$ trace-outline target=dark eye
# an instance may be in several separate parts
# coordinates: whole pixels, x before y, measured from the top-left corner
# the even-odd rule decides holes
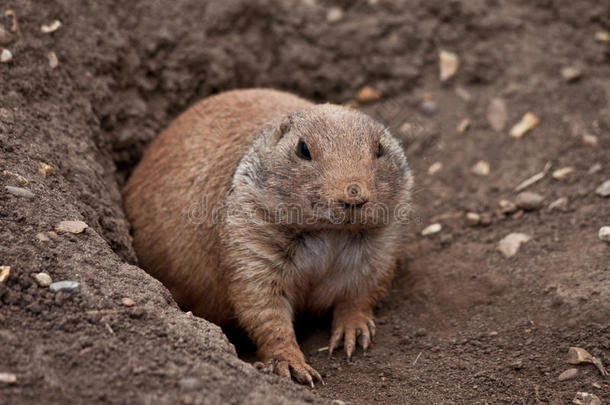
[[[381,144],[380,145],[379,143],[377,152],[376,157],[379,158],[384,155],[384,150]]]
[[[305,160],[312,160],[311,155],[309,149],[307,145],[303,140],[299,140],[297,147],[296,154],[301,158]]]

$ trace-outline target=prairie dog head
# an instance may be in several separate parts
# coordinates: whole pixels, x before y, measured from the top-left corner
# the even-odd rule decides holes
[[[412,179],[405,155],[399,143],[384,126],[362,113],[340,106],[325,104],[290,114],[268,124],[239,165],[234,178],[234,189],[237,184],[247,185],[249,198],[263,209],[266,220],[302,228],[348,228],[355,229],[388,225],[394,219],[398,205],[409,205]]]

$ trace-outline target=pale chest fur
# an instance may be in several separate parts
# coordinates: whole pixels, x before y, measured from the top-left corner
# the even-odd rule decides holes
[[[296,238],[289,250],[290,254],[284,267],[284,273],[285,288],[296,312],[323,312],[331,309],[337,299],[367,285],[370,280],[376,279],[375,273],[378,269],[375,260],[380,254],[379,249],[383,249],[377,236],[341,231],[328,231],[305,233]]]

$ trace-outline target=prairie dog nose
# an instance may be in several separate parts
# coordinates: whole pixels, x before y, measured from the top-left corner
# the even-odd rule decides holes
[[[339,202],[345,206],[352,206],[359,207],[368,202],[370,198],[370,194],[368,188],[363,184],[359,182],[351,182],[346,185],[343,197],[339,199]]]

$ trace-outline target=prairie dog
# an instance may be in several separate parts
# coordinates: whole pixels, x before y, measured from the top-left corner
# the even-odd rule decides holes
[[[391,282],[405,229],[413,179],[402,148],[385,127],[361,112],[332,104],[317,105],[288,93],[266,89],[230,90],[200,101],[172,122],[149,146],[123,191],[126,211],[133,228],[133,244],[142,267],[165,284],[181,307],[220,325],[235,323],[244,328],[257,347],[259,356],[278,374],[310,385],[323,379],[306,361],[295,337],[293,324],[294,314],[333,312],[329,350],[331,354],[342,343],[349,360],[358,342],[366,351],[375,333],[373,307]]]

